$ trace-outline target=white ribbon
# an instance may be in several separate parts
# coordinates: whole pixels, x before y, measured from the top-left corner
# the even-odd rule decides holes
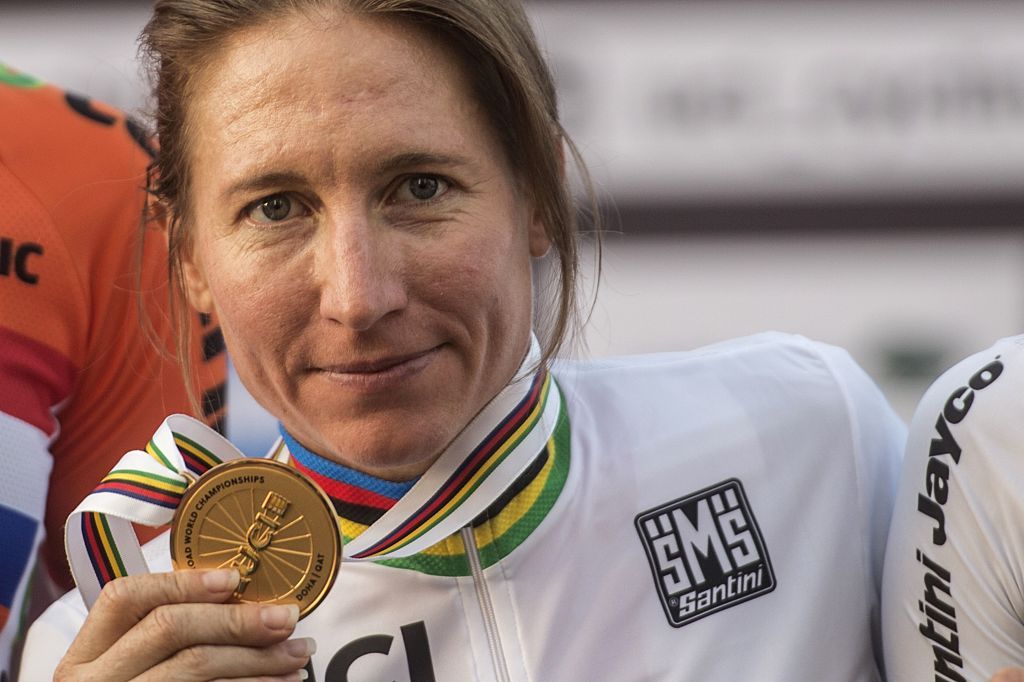
[[[118,560],[127,575],[149,572],[131,522],[156,527],[169,524],[175,509],[148,502],[114,490],[103,490],[102,483],[100,489],[87,496],[69,516],[65,528],[65,546],[73,576],[86,604],[90,608],[98,597],[104,582],[104,572],[96,568],[96,562],[111,561],[117,566]],[[190,480],[200,473],[189,468],[175,441],[174,434],[179,434],[199,444],[222,463],[245,456],[228,441],[203,423],[185,415],[177,414],[166,418],[153,436],[152,442],[168,461],[170,468],[149,452],[138,450],[127,452],[112,470],[111,476],[131,470],[179,482],[183,490]],[[100,514],[110,532],[107,542],[92,542],[83,529],[83,515],[89,511]],[[115,578],[122,571],[115,569]]]

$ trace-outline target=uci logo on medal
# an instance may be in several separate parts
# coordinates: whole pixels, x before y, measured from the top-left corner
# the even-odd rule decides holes
[[[731,479],[645,512],[636,517],[635,524],[647,554],[661,602],[671,625],[680,627],[706,616],[772,591],[776,582],[766,547],[739,480]]]

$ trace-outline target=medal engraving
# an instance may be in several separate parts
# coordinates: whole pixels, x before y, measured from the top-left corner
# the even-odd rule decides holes
[[[333,584],[340,558],[341,541],[333,508],[327,497],[314,483],[292,468],[270,460],[244,459],[225,463],[212,468],[187,490],[172,522],[171,552],[174,569],[235,567],[242,576],[232,598],[240,602],[294,603],[299,606],[301,618],[317,606]]]
[[[229,565],[238,569],[241,576],[240,582],[233,595],[237,599],[241,599],[246,588],[251,581],[251,575],[256,571],[260,564],[259,553],[270,545],[275,531],[280,528],[286,511],[290,503],[287,499],[273,492],[269,492],[266,497],[255,519],[246,532],[247,545],[240,546],[238,553]]]

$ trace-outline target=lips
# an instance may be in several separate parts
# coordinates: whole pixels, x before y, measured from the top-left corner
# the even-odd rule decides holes
[[[425,350],[411,353],[390,355],[378,358],[341,363],[329,363],[314,365],[312,370],[334,375],[371,375],[399,369],[404,366],[408,366],[420,364],[418,361],[424,360],[439,350],[440,345]]]

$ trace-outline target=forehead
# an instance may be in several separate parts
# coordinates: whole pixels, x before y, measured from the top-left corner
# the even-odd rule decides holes
[[[397,20],[344,13],[316,14],[295,13],[266,22],[232,36],[198,77],[188,106],[194,160],[221,150],[232,150],[235,164],[250,161],[247,152],[303,153],[317,145],[354,152],[392,142],[401,144],[466,145],[491,137],[479,108],[470,93],[469,80],[455,52],[421,28]]]

